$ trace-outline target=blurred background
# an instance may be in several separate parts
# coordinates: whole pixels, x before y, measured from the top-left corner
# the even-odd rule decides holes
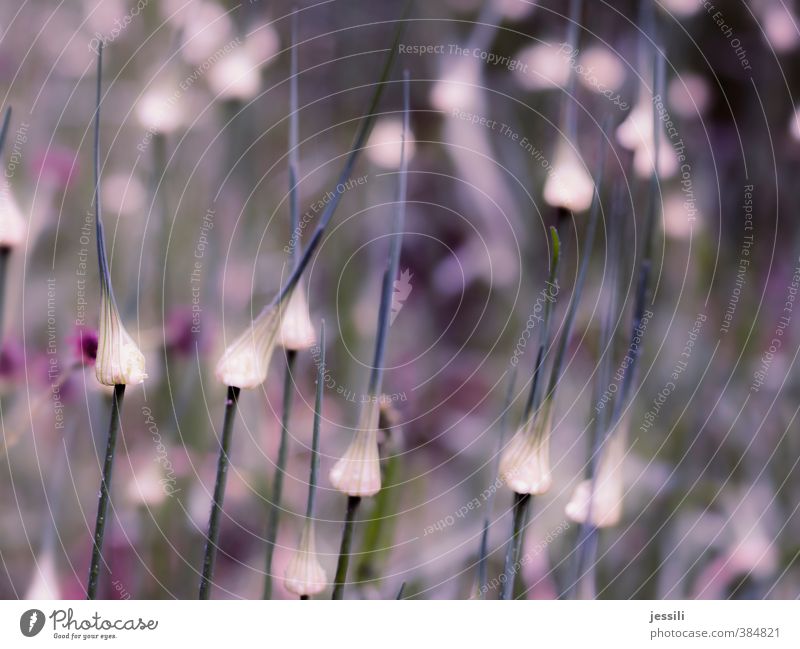
[[[386,487],[360,510],[348,597],[393,598],[404,580],[407,598],[474,598],[482,521],[489,516],[489,574],[499,575],[511,524],[511,492],[504,487],[487,503],[511,370],[519,362],[508,426],[517,426],[530,382],[536,347],[522,336],[548,275],[547,227],[558,223],[557,211],[542,198],[551,162],[566,144],[593,177],[606,150],[600,225],[556,403],[552,442],[553,488],[534,502],[520,574],[522,598],[556,598],[564,588],[577,531],[564,509],[585,472],[604,312],[615,303],[613,367],[625,357],[650,184],[653,94],[660,95],[663,120],[650,312],[627,436],[622,519],[598,537],[598,598],[795,598],[800,587],[797,320],[793,307],[800,251],[793,180],[800,169],[800,122],[795,114],[800,35],[793,1],[655,2],[665,77],[654,90],[651,47],[639,26],[640,2],[587,2],[572,45],[565,1],[439,0],[414,7],[374,127],[330,228],[304,279],[313,323],[328,323],[328,376],[321,444],[318,551],[330,577],[336,564],[345,500],[326,476],[349,442],[369,372],[397,178],[404,67],[412,78],[409,203],[399,283],[403,296],[389,334],[385,416],[393,427],[381,440]],[[111,394],[94,380],[91,345],[99,310],[91,167],[96,48],[105,43],[101,197],[116,297],[128,329],[147,355],[148,381],[128,390],[116,463],[102,598],[192,598],[196,595],[226,392],[212,372],[221,352],[278,290],[289,257],[288,152],[291,13],[298,10],[300,208],[312,228],[338,175],[381,70],[403,3],[365,1],[83,0],[64,4],[30,0],[0,6],[0,95],[14,110],[4,156],[4,185],[15,196],[28,225],[26,238],[11,252],[0,363],[0,597],[83,598]],[[285,357],[280,352],[262,389],[243,392],[233,446],[213,596],[221,598],[260,598],[264,579],[265,530],[278,445]],[[307,491],[315,369],[313,354],[301,351],[293,377],[296,396],[275,559],[275,597],[290,597],[281,579],[301,531]],[[575,281],[589,212],[581,207],[560,224],[564,257],[552,330],[559,331]],[[608,254],[613,226],[621,248]]]

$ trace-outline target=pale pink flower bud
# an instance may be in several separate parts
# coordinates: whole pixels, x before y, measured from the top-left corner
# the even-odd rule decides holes
[[[307,349],[314,345],[316,338],[315,332],[309,316],[309,308],[305,290],[302,285],[298,285],[289,299],[282,317],[280,327],[280,342],[285,349],[294,350]]]
[[[538,495],[545,493],[550,489],[552,482],[549,453],[549,436],[552,411],[549,402],[544,404],[543,409],[536,418],[529,421],[518,430],[501,455],[500,470],[501,479],[516,493]]]
[[[602,457],[595,482],[594,494],[592,494],[592,480],[585,480],[578,484],[571,499],[565,509],[566,515],[575,522],[585,524],[589,522],[595,527],[600,528],[612,527],[618,524],[622,517],[623,487],[623,477],[622,468],[625,446],[625,437],[619,434],[612,436],[607,451]]]
[[[366,497],[376,495],[381,489],[381,479],[377,433],[379,418],[379,402],[377,398],[371,396],[362,409],[358,426],[352,441],[344,455],[335,465],[329,475],[331,482],[337,489],[350,496]]]
[[[575,212],[587,210],[591,204],[594,193],[594,183],[583,162],[573,147],[568,142],[561,142],[556,150],[552,167],[545,183],[543,195],[546,202],[552,206],[566,209]]]
[[[0,190],[0,247],[15,247],[22,243],[26,234],[26,224],[20,208],[9,187]]]
[[[266,380],[270,361],[279,336],[283,306],[271,305],[261,312],[246,330],[227,347],[217,364],[215,373],[218,379],[226,385],[246,389],[256,388]]]
[[[319,561],[316,549],[315,536],[315,525],[313,519],[306,519],[298,548],[288,565],[285,574],[285,588],[298,596],[309,596],[317,594],[324,590],[328,584],[327,576],[323,567]]]
[[[97,380],[102,384],[110,386],[142,383],[147,376],[145,372],[145,360],[144,356],[123,325],[114,301],[105,289],[101,291],[101,313],[98,337],[97,357],[95,367]]]

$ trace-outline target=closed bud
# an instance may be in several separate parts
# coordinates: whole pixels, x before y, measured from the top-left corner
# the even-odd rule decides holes
[[[378,399],[371,396],[362,409],[358,426],[352,441],[344,455],[335,465],[330,473],[330,479],[335,488],[349,496],[366,497],[373,496],[379,492],[381,487],[381,480],[377,432],[379,416],[379,406]]]
[[[218,379],[227,386],[251,389],[258,387],[266,380],[270,361],[279,336],[282,313],[285,309],[280,305],[271,305],[261,312],[246,330],[227,347],[217,364],[215,373]]]
[[[625,435],[616,434],[609,442],[608,450],[601,459],[593,490],[592,480],[585,480],[578,484],[565,510],[567,517],[578,523],[591,525],[598,528],[612,527],[618,524],[622,516],[623,489],[624,491],[622,469],[625,447]]]
[[[639,177],[647,177],[653,172],[655,151],[654,142],[654,114],[653,107],[654,99],[651,92],[643,89],[638,103],[629,113],[625,120],[618,127],[616,133],[617,140],[623,147],[634,152],[634,169]],[[677,171],[678,163],[677,156],[666,135],[661,124],[658,124],[659,142],[658,174],[665,177],[673,175]]]
[[[553,207],[563,208],[575,212],[587,210],[591,204],[594,191],[594,183],[583,162],[570,143],[562,142],[558,146],[550,172],[545,183],[543,195],[546,202]]]
[[[538,417],[520,428],[508,444],[501,456],[500,465],[500,474],[503,481],[516,493],[536,495],[544,494],[550,489],[552,482],[549,453],[549,433],[551,410],[547,402]]]
[[[306,519],[298,548],[288,565],[285,574],[285,588],[298,596],[309,596],[317,594],[324,590],[328,584],[327,576],[317,556],[315,538],[315,527],[313,519]]]
[[[101,313],[98,337],[97,357],[95,367],[97,380],[102,384],[110,386],[142,383],[147,376],[145,372],[145,357],[124,327],[113,299],[105,288],[101,292]]]
[[[298,285],[289,299],[282,317],[280,327],[280,343],[287,350],[298,350],[307,349],[314,345],[316,338],[314,329],[309,316],[309,308],[305,290],[302,285]]]
[[[26,231],[26,225],[20,208],[9,187],[0,190],[0,248],[10,248],[15,247],[22,243],[25,237]]]

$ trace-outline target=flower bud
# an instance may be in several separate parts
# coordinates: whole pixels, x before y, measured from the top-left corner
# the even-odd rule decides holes
[[[22,243],[25,237],[26,231],[26,225],[21,210],[12,193],[9,187],[0,191],[0,248],[8,248],[15,247]]]
[[[300,350],[309,348],[314,345],[316,338],[314,329],[309,316],[309,308],[305,290],[302,285],[298,285],[289,299],[281,319],[280,328],[280,340],[283,347],[290,350]]]
[[[500,477],[515,493],[537,495],[544,494],[550,489],[552,482],[549,453],[549,436],[552,410],[547,401],[538,416],[532,419],[518,430],[505,449],[500,460]]]
[[[578,484],[565,510],[567,517],[578,523],[585,524],[590,522],[594,527],[601,528],[616,526],[622,518],[623,483],[622,466],[624,457],[625,435],[617,434],[611,438],[607,451],[601,459],[594,486],[594,493],[592,493],[592,480],[585,480]]]
[[[267,378],[269,364],[280,333],[280,324],[286,301],[279,305],[270,305],[261,312],[246,330],[227,347],[217,364],[215,374],[224,385],[246,389],[253,389],[262,384]]]
[[[315,527],[313,519],[306,519],[298,548],[288,565],[285,574],[285,588],[298,596],[311,596],[319,593],[327,587],[328,582],[326,573],[318,559],[315,540]]]
[[[623,147],[634,152],[634,169],[639,177],[647,177],[652,173],[654,164],[654,115],[653,107],[654,99],[651,92],[643,90],[638,103],[629,113],[625,120],[617,127],[616,138]],[[678,165],[677,156],[664,131],[659,123],[659,135],[658,172],[660,176],[667,177],[672,175],[677,171]]]
[[[557,147],[552,167],[545,183],[543,195],[546,202],[554,207],[564,208],[573,212],[579,212],[588,209],[591,204],[594,191],[594,183],[583,162],[574,149],[569,143],[561,142]]]
[[[97,358],[95,367],[97,380],[102,384],[110,386],[142,383],[147,376],[145,372],[145,357],[124,327],[113,299],[105,288],[101,292],[101,313],[98,339]]]
[[[377,397],[370,397],[362,409],[358,426],[353,439],[345,454],[335,465],[330,473],[330,479],[335,488],[350,496],[366,497],[376,495],[381,489],[381,480],[377,432],[379,417],[379,403]]]

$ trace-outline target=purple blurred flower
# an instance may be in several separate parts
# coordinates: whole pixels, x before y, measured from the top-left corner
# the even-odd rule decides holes
[[[91,328],[78,328],[72,339],[75,347],[77,359],[83,366],[92,366],[96,363],[98,344],[98,332]]]
[[[5,342],[0,350],[0,379],[5,380],[13,380],[17,375],[24,362],[24,356],[22,348],[20,344],[17,340],[10,340]]]
[[[203,347],[199,332],[194,331],[193,315],[190,307],[184,306],[175,307],[167,316],[164,329],[165,347],[168,352],[181,356],[186,356],[194,353],[196,346]]]
[[[39,176],[50,182],[56,187],[62,189],[68,187],[73,178],[77,178],[79,170],[76,154],[70,149],[62,147],[54,146],[37,153],[34,162],[34,169]]]

